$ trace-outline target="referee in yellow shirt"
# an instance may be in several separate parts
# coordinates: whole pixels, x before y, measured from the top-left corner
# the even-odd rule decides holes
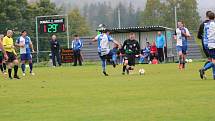
[[[19,62],[17,58],[17,55],[15,51],[15,47],[13,41],[13,37],[12,39],[13,32],[12,30],[8,30],[7,33],[7,35],[3,38],[3,42],[4,50],[5,50],[8,57],[7,63],[8,65],[8,74],[10,79],[14,79],[12,77],[12,68],[14,65],[14,78],[19,79],[20,79],[18,75],[17,76],[18,70],[18,66]]]

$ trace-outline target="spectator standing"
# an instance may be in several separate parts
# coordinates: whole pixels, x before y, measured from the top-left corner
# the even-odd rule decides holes
[[[74,57],[74,65],[72,66],[77,66],[77,61],[78,61],[80,66],[82,66],[82,61],[81,50],[83,46],[83,42],[77,34],[76,36],[75,34],[74,39],[72,42],[72,46]]]
[[[164,34],[163,36],[162,32],[159,31],[157,36],[156,39],[156,45],[158,52],[158,59],[161,64],[164,60],[164,53],[165,39]]]
[[[50,41],[51,52],[52,56],[52,62],[54,67],[56,67],[56,59],[57,57],[57,61],[59,65],[60,66],[61,66],[60,51],[60,44],[58,40],[57,41],[57,36],[56,35],[52,35],[52,37]]]

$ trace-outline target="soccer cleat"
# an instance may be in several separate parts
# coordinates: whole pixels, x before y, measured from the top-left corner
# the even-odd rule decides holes
[[[103,73],[105,76],[109,76],[104,70]]]
[[[201,69],[199,70],[200,76],[201,79],[206,79],[205,73],[203,69]]]
[[[14,78],[10,77],[8,78],[11,80]]]
[[[123,72],[122,75],[125,75],[125,72]]]
[[[16,79],[20,79],[20,77],[16,75],[13,77]]]

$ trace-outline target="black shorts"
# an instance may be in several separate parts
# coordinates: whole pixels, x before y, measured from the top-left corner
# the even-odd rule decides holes
[[[131,66],[135,66],[135,62],[136,58],[135,55],[126,55],[124,58],[124,60],[128,60],[128,65]]]
[[[8,62],[14,62],[12,61],[16,60],[16,55],[12,52],[6,52],[6,53],[8,57],[7,63]]]

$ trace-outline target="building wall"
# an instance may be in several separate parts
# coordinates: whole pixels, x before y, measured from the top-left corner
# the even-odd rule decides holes
[[[157,31],[153,31],[151,32],[134,32],[136,36],[136,41],[137,39],[140,43],[141,49],[145,48],[146,46],[146,42],[150,42],[151,43],[155,41],[157,35]],[[165,37],[167,45],[167,54],[169,55],[173,55],[174,49],[174,43],[172,35],[173,35],[173,31],[169,30],[165,31],[162,31],[162,32]],[[111,35],[114,39],[118,41],[119,41],[122,45],[124,41],[129,38],[129,33],[115,33]],[[113,47],[113,45],[110,46]]]

